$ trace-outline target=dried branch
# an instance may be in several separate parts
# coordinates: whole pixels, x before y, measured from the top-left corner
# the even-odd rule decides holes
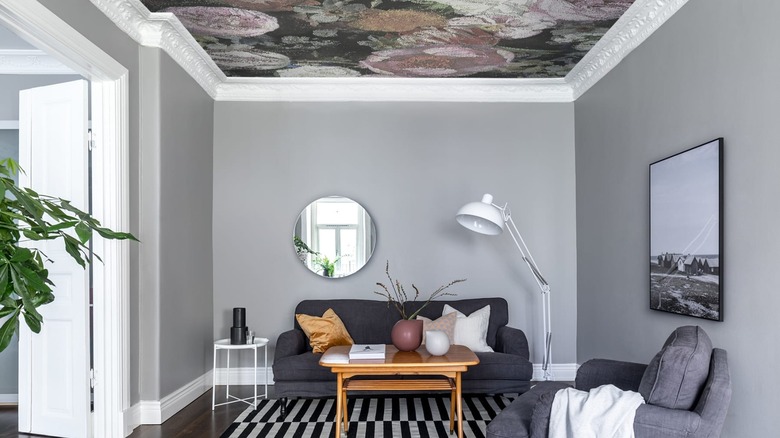
[[[388,307],[392,304],[397,310],[403,319],[410,320],[416,318],[420,311],[430,304],[431,300],[446,296],[456,296],[456,293],[446,292],[446,289],[458,283],[466,281],[466,279],[458,279],[440,287],[434,291],[418,310],[407,317],[405,304],[408,300],[408,296],[400,280],[393,280],[389,271],[389,260],[386,265],[386,275],[390,282],[390,289],[382,283],[377,282],[376,285],[380,287],[381,291],[374,291],[374,293],[385,298],[388,302]],[[420,290],[413,284],[411,285],[415,292],[412,301],[416,301],[420,295]]]

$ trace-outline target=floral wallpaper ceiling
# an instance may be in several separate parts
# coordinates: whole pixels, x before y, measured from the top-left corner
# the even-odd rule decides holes
[[[563,78],[631,5],[632,0],[141,0],[151,12],[172,12],[178,18],[227,76],[242,77],[345,77],[368,76],[402,77]]]

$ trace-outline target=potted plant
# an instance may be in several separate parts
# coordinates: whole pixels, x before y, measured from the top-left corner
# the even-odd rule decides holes
[[[335,269],[335,265],[341,258],[340,256],[332,261],[326,256],[315,253],[317,256],[314,261],[314,265],[320,267],[322,271],[322,275],[326,277],[333,277]]]
[[[55,285],[50,279],[45,263],[52,261],[40,250],[30,246],[27,242],[62,239],[68,254],[84,268],[92,256],[100,260],[99,256],[89,251],[88,243],[94,231],[106,239],[137,239],[130,233],[116,232],[101,226],[99,222],[88,214],[75,207],[67,200],[38,193],[31,189],[18,187],[12,178],[21,170],[16,162],[11,159],[0,160],[0,318],[8,318],[0,327],[0,352],[6,348],[19,327],[19,321],[22,317],[33,333],[39,333],[44,319],[38,311],[39,307],[52,302],[55,298],[51,286]]]
[[[399,279],[393,280],[389,272],[389,260],[386,265],[386,275],[389,280],[390,288],[379,282],[375,283],[383,290],[373,292],[388,300],[388,306],[393,305],[399,312],[401,319],[393,327],[391,334],[392,344],[401,351],[411,351],[417,349],[422,341],[423,320],[416,320],[417,315],[435,299],[444,296],[455,296],[456,294],[446,291],[450,286],[466,281],[466,279],[458,279],[441,286],[432,292],[426,301],[414,312],[407,314],[407,310],[405,305],[409,298]],[[414,295],[411,301],[416,301],[420,294],[419,290],[413,283]]]

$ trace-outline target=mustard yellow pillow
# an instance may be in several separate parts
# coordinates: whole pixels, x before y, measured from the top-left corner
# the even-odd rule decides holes
[[[329,308],[324,313],[322,317],[313,316],[304,314],[296,314],[296,319],[308,338],[311,346],[314,353],[323,353],[329,348],[333,346],[344,345],[352,345],[354,342],[340,318],[333,310]]]

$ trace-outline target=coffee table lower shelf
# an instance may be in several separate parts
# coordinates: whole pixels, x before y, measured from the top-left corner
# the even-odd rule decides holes
[[[356,380],[344,376],[345,372],[337,378],[338,393],[336,403],[337,414],[336,419],[337,438],[342,421],[343,423],[343,431],[347,433],[349,424],[349,416],[347,410],[347,391],[450,391],[451,395],[450,418],[450,433],[454,433],[455,416],[457,416],[459,428],[458,436],[462,438],[462,412],[460,388],[460,371],[451,377],[443,375],[432,378],[416,379],[364,379]],[[358,374],[364,376],[366,374]]]
[[[461,376],[469,367],[479,363],[478,357],[467,347],[454,344],[444,356],[432,356],[423,348],[410,352],[400,352],[391,345],[386,345],[386,356],[384,360],[352,360],[345,362],[340,358],[348,356],[350,346],[333,346],[321,357],[320,365],[330,368],[335,375],[337,384],[336,401],[335,436],[340,438],[342,426],[345,432],[349,425],[347,407],[347,392],[374,391],[409,391],[416,392],[439,391],[450,391],[451,396],[450,417],[450,433],[454,431],[456,416],[458,426],[457,433],[459,438],[463,437],[462,415]],[[415,378],[388,379],[390,376],[406,376]]]

